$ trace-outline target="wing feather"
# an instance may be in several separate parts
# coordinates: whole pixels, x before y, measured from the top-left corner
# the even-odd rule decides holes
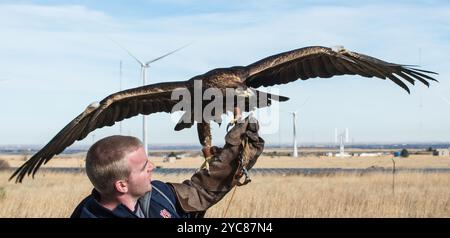
[[[77,140],[82,140],[91,132],[96,129],[106,126],[112,126],[115,122],[144,113],[149,114],[159,112],[170,112],[172,107],[177,101],[171,101],[171,92],[176,88],[185,87],[187,82],[172,82],[168,83],[160,83],[123,91],[110,95],[100,102],[99,107],[89,107],[69,123],[40,150],[13,173],[9,179],[15,178],[17,182],[21,182],[26,175],[35,174],[42,164],[46,163],[52,158],[63,151]]]
[[[278,84],[285,84],[299,79],[306,80],[312,78],[327,78],[339,75],[356,75],[371,78],[389,79],[409,93],[409,89],[403,81],[404,80],[414,85],[415,78],[429,87],[429,80],[434,81],[438,81],[428,74],[438,74],[430,71],[412,68],[410,66],[386,62],[382,60],[366,55],[354,52],[348,51],[344,49],[334,50],[330,48],[319,46],[311,46],[275,55],[268,57],[247,66],[248,74],[245,80],[245,85],[256,88],[262,86],[272,86]]]

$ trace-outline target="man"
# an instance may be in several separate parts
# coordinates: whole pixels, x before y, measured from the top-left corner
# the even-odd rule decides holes
[[[201,170],[195,173],[190,179],[180,183],[167,183],[151,180],[154,164],[148,160],[142,144],[137,138],[125,136],[113,136],[105,138],[97,142],[89,149],[86,159],[86,172],[94,187],[92,193],[79,204],[74,211],[70,218],[107,218],[111,217],[136,218],[178,218],[203,217],[207,209],[222,199],[234,186],[239,185],[244,172],[252,167],[263,150],[264,146],[264,140],[258,136],[258,123],[252,118],[247,118],[244,122],[236,125],[225,137],[226,143],[222,149],[215,147],[211,148],[214,158],[210,163],[209,171]]]

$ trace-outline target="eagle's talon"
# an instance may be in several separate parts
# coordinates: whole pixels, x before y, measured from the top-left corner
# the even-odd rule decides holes
[[[248,170],[244,167],[243,166],[242,170],[245,177],[245,181],[244,182],[245,184],[251,182],[251,179],[249,175]]]
[[[241,170],[240,176],[238,181],[237,186],[242,186],[247,184],[251,182],[252,181],[249,175],[248,171],[244,166]],[[244,178],[244,180],[245,181],[241,182],[240,181],[242,177],[243,174]]]

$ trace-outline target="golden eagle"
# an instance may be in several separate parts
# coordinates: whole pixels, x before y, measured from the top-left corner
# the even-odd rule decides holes
[[[111,126],[116,122],[141,114],[147,115],[158,112],[171,112],[173,107],[181,100],[171,98],[172,93],[178,89],[185,89],[193,92],[195,80],[201,80],[203,90],[210,88],[216,88],[223,91],[228,88],[236,89],[240,88],[249,93],[244,95],[263,96],[268,98],[267,103],[257,107],[270,105],[271,100],[286,101],[288,97],[276,96],[257,91],[253,88],[272,86],[278,84],[285,84],[299,79],[304,80],[312,78],[329,78],[336,75],[358,75],[369,78],[373,77],[390,80],[408,92],[410,92],[404,81],[413,84],[417,80],[429,87],[429,80],[438,81],[428,74],[437,74],[434,72],[421,70],[409,65],[404,65],[386,62],[369,56],[347,50],[342,47],[332,48],[317,46],[311,46],[282,53],[268,57],[246,66],[238,66],[227,68],[218,68],[184,81],[159,83],[135,88],[118,92],[110,95],[98,103],[91,104],[84,111],[61,130],[54,138],[13,173],[10,179],[16,177],[16,182],[21,182],[25,175],[35,174],[41,165],[46,163],[55,155],[60,153],[77,140],[82,140],[93,130],[106,126]],[[202,145],[205,158],[210,156],[211,137],[209,121],[200,120],[197,125],[200,142]],[[195,121],[185,122],[181,120],[174,129],[179,130],[191,127]],[[220,115],[215,115],[214,120],[220,123]],[[254,110],[246,104],[244,111]],[[235,114],[240,114],[235,104]],[[203,102],[202,107],[206,106]]]

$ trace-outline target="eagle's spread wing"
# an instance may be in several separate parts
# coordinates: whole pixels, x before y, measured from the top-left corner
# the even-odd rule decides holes
[[[409,88],[401,79],[413,84],[416,79],[429,87],[429,80],[438,81],[426,74],[436,74],[438,73],[412,68],[410,66],[390,63],[365,55],[349,51],[342,48],[334,50],[330,48],[318,46],[312,46],[299,49],[275,55],[268,57],[247,66],[249,74],[245,82],[246,85],[251,87],[270,86],[278,84],[285,84],[300,79],[305,80],[316,77],[327,78],[337,75],[358,75],[366,77],[375,77],[383,79],[389,79],[404,89],[409,93]]]
[[[171,100],[171,94],[175,89],[186,88],[185,82],[169,82],[150,85],[118,92],[107,97],[99,103],[94,103],[88,106],[84,111],[61,130],[53,139],[12,174],[10,180],[16,176],[16,182],[21,182],[25,175],[35,174],[41,165],[46,163],[55,155],[60,153],[77,140],[81,140],[87,136],[91,131],[106,126],[112,126],[116,122],[141,114],[147,115],[152,113],[161,112],[171,112],[172,108],[178,101]]]

